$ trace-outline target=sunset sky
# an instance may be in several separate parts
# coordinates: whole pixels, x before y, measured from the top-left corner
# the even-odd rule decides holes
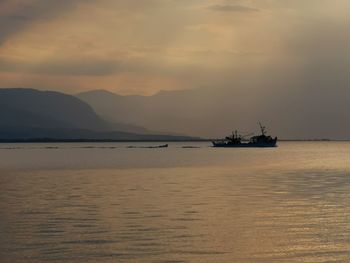
[[[323,82],[322,77],[327,76],[327,80],[335,80],[345,86],[350,84],[348,73],[350,62],[350,1],[346,0],[0,0],[0,87],[29,87],[74,93],[94,89],[105,89],[122,94],[153,94],[160,90],[186,89],[216,86],[233,86],[237,79],[248,78],[262,79],[280,77],[293,78],[296,83],[316,83]]]

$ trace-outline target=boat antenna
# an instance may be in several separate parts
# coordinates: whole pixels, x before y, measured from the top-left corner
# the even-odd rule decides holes
[[[264,125],[263,127],[260,121],[259,124],[261,131],[262,135],[265,135],[266,133],[266,128]]]

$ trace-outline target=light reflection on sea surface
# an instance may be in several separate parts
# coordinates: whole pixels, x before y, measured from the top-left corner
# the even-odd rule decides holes
[[[148,262],[165,263],[200,262],[350,262],[350,143],[340,142],[293,142],[283,143],[277,149],[216,149],[208,147],[208,143],[170,143],[169,149],[127,149],[125,144],[38,144],[0,145],[0,204],[1,212],[0,261],[5,263],[28,262]],[[194,145],[202,148],[184,149],[182,145]]]

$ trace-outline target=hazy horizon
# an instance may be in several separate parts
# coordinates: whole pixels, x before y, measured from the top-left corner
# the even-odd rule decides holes
[[[195,95],[188,99],[182,109],[182,101],[174,99],[173,105],[161,101],[155,106],[147,106],[149,120],[143,120],[143,112],[137,113],[140,118],[117,120],[152,129],[179,132],[195,135],[218,136],[236,128],[249,132],[260,119],[279,136],[303,138],[337,138],[348,139],[350,133],[349,116],[350,76],[347,71],[350,64],[350,53],[348,49],[350,42],[350,2],[345,0],[285,0],[145,0],[141,1],[111,0],[72,1],[68,0],[1,0],[0,5],[0,87],[19,87],[58,91],[74,95],[85,91],[101,89],[123,95],[152,95],[161,91],[186,90]],[[121,114],[131,116],[133,109],[123,108]],[[113,110],[102,115],[117,115]],[[160,125],[171,118],[172,123]],[[156,119],[162,112],[167,114]],[[134,108],[143,108],[134,103]]]

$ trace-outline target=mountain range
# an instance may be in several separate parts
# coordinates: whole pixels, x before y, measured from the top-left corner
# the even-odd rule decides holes
[[[85,102],[74,96],[52,91],[39,91],[34,89],[16,88],[0,89],[0,140],[52,140],[56,139],[63,140],[164,140],[183,140],[190,139],[190,137],[161,134],[153,133],[141,127],[112,121],[107,121],[96,114],[92,107]]]
[[[258,121],[260,120],[270,127],[273,122],[270,115],[266,115],[259,108],[259,97],[255,95],[247,95],[244,89],[232,91],[232,89],[198,88],[199,89],[171,91],[162,91],[152,96],[142,96],[136,95],[124,96],[103,90],[95,90],[78,94],[77,97],[89,104],[101,116],[106,120],[120,122],[127,122],[135,125],[139,125],[148,129],[152,129],[165,132],[201,136],[209,138],[219,138],[229,133],[234,129],[239,128],[249,131],[256,130]]]
[[[95,90],[73,95],[65,94],[58,92],[21,88],[0,89],[0,140],[9,140],[39,138],[89,140],[182,140],[195,139],[199,136],[203,138],[222,138],[237,128],[242,135],[258,130],[258,121],[262,122],[267,127],[270,134],[283,139],[350,139],[350,126],[348,122],[350,118],[349,93],[348,88],[339,86],[331,92],[320,92],[313,86],[307,88],[281,78],[270,83],[266,82],[263,89],[259,89],[260,83],[252,83],[256,80],[252,78],[251,83],[237,83],[236,88],[224,87],[212,87],[173,91],[163,91],[151,96],[130,95],[124,96],[104,90]]]
[[[206,87],[189,90],[169,91],[163,91],[151,96],[124,96],[103,90],[95,90],[78,94],[77,97],[86,102],[101,116],[107,120],[132,124],[159,131],[211,138],[221,138],[237,128],[242,135],[259,131],[258,122],[262,122],[267,127],[270,134],[285,139],[350,139],[350,126],[348,122],[350,115],[349,93],[347,88],[337,87],[331,92],[318,92],[314,85],[307,87],[280,77],[259,83],[253,78],[245,82],[237,83],[235,87]],[[319,84],[318,88],[323,89],[325,84]]]

